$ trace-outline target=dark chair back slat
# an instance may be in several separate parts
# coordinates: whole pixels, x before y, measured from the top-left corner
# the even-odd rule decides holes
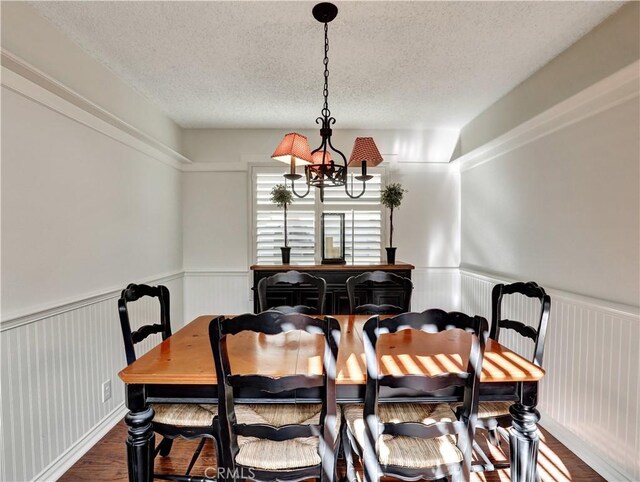
[[[395,305],[385,304],[381,305],[369,304],[362,305],[358,305],[355,309],[354,314],[377,315],[391,315],[400,314],[406,312],[407,310],[401,307]]]
[[[274,275],[260,280],[258,287],[259,306],[261,311],[272,310],[279,311],[285,313],[299,313],[311,315],[316,314],[324,314],[324,309],[326,293],[326,281],[322,278],[314,276],[308,273],[303,273],[296,271],[290,271],[283,273],[278,273]],[[267,292],[269,287],[274,287],[278,285],[290,285],[294,286],[305,285],[316,287],[318,294],[317,306],[313,307],[302,305],[269,307],[267,299]]]
[[[264,424],[237,424],[234,429],[237,436],[253,437],[278,441],[283,441],[303,437],[319,436],[322,432],[320,424],[296,425],[288,425],[280,427],[275,427]]]
[[[170,320],[170,299],[169,290],[163,285],[154,286],[130,284],[121,293],[118,303],[119,316],[123,335],[127,364],[133,363],[136,359],[136,357],[134,345],[142,341],[152,334],[161,333],[163,341],[172,335]],[[160,323],[141,326],[137,331],[132,331],[128,309],[128,303],[137,301],[144,297],[150,297],[158,299],[160,307]]]
[[[364,448],[365,466],[376,466],[377,460],[373,459],[378,450],[370,444],[377,444],[381,434],[390,434],[426,438],[431,438],[446,435],[457,435],[457,445],[465,457],[466,471],[470,470],[472,454],[472,445],[477,417],[479,386],[484,351],[489,330],[486,319],[478,316],[471,317],[459,312],[448,313],[438,309],[433,309],[420,313],[406,313],[382,320],[376,315],[366,321],[363,329],[365,352],[367,363],[367,378],[365,391],[364,420],[378,419],[378,424],[366,422],[365,427],[365,442],[370,445]],[[381,374],[379,370],[377,347],[380,336],[396,333],[409,329],[435,334],[452,329],[458,329],[466,331],[471,340],[470,348],[466,370],[460,373],[452,372],[435,376],[417,375],[393,376]],[[414,422],[380,423],[377,414],[379,391],[381,386],[410,388],[426,392],[435,392],[453,387],[464,387],[463,404],[460,421],[441,422],[428,426]]]
[[[481,333],[483,321],[485,324],[487,320],[479,316],[471,317],[461,312],[448,312],[438,309],[430,309],[421,313],[413,312],[405,313],[400,316],[396,316],[392,318],[380,319],[377,326],[378,334],[393,333],[407,329],[412,329],[422,331],[428,333],[439,333],[451,329],[460,329],[475,334]]]
[[[326,329],[326,321],[322,318],[317,318],[298,313],[291,313],[284,317],[282,312],[272,310],[268,310],[256,315],[250,314],[246,314],[226,319],[221,326],[221,335],[235,335],[243,331],[250,331],[267,335],[273,335],[297,330],[306,331],[313,334],[323,334]],[[256,319],[260,320],[260,325],[256,326]]]
[[[499,284],[495,285],[492,291],[492,320],[490,336],[492,339],[499,340],[500,332],[501,329],[510,329],[515,331],[522,336],[534,340],[533,361],[537,366],[542,366],[546,334],[550,313],[551,301],[550,297],[543,288],[533,281],[527,282],[518,282],[510,284]],[[502,304],[504,295],[519,294],[531,298],[539,299],[541,307],[538,322],[537,328],[525,324],[519,321],[510,320],[502,318]]]
[[[419,375],[405,375],[401,377],[390,375],[381,376],[378,380],[378,385],[393,388],[410,388],[417,391],[428,392],[434,392],[443,390],[452,387],[456,387],[465,386],[468,377],[468,373],[447,373],[437,376],[431,377],[427,377]]]
[[[392,273],[381,271],[375,271],[371,272],[367,272],[348,278],[346,283],[350,309],[350,313],[361,314],[398,314],[408,312],[412,295],[413,285],[410,279]],[[379,305],[372,304],[356,305],[356,287],[365,283],[377,284],[384,283],[390,283],[401,287],[403,292],[403,305],[399,306],[387,304]]]
[[[335,388],[336,366],[340,336],[340,326],[336,319],[331,317],[317,318],[298,313],[286,314],[274,311],[267,311],[257,314],[247,314],[232,318],[219,317],[210,323],[209,331],[218,380],[219,412],[229,448],[229,457],[234,460],[239,450],[237,436],[248,436],[279,441],[302,437],[317,436],[321,438],[320,446],[333,447],[337,411]],[[245,331],[268,335],[272,335],[294,331],[302,331],[323,337],[323,373],[319,375],[300,375],[294,373],[275,378],[258,374],[237,375],[232,373],[227,346],[228,337]],[[238,424],[235,412],[235,398],[240,388],[249,388],[267,393],[292,392],[315,387],[321,387],[322,410],[320,416],[320,424],[294,424],[278,427],[265,424]],[[335,462],[326,449],[321,457],[323,470],[330,474]]]
[[[453,421],[449,422],[441,422],[430,425],[426,425],[422,423],[416,422],[388,423],[380,424],[380,433],[397,436],[403,436],[426,439],[439,437],[445,434],[452,434],[456,435],[465,433],[467,429],[465,422],[459,421]]]
[[[324,386],[324,376],[314,376],[294,375],[275,378],[257,375],[231,375],[226,378],[229,385],[237,388],[248,387],[268,393],[279,393],[299,389],[320,387]]]
[[[538,332],[534,327],[530,326],[518,321],[509,320],[505,319],[500,321],[499,325],[500,329],[510,329],[517,332],[520,335],[524,337],[529,338],[535,342],[538,337]]]

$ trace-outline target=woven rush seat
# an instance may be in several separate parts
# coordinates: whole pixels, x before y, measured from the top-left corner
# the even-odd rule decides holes
[[[478,417],[482,419],[485,418],[493,418],[502,416],[510,414],[509,409],[513,402],[509,401],[504,402],[480,402],[478,408]]]
[[[276,441],[251,437],[238,436],[239,451],[235,459],[237,464],[267,470],[285,470],[318,465],[322,462],[318,452],[319,442],[319,436],[303,437],[281,441]],[[264,424],[276,427],[293,424],[319,424],[322,404],[248,404],[246,405],[235,405],[235,413],[238,424]],[[336,420],[336,437],[339,432],[341,419],[340,409],[338,406]]]
[[[207,427],[212,426],[213,420],[218,414],[218,406],[213,404],[205,405],[207,404],[151,404],[155,414],[152,422],[163,424],[186,427]]]
[[[502,402],[480,402],[478,405],[478,418],[483,419],[494,418],[504,416],[510,414],[509,407],[514,403],[510,401],[506,401]],[[463,404],[460,403],[454,403],[450,405],[454,411]]]
[[[383,434],[380,439],[378,455],[379,461],[382,465],[386,465],[410,468],[434,467],[450,464],[459,464],[463,459],[463,455],[456,446],[452,437],[444,436],[428,439]],[[378,405],[378,415],[382,423],[419,422],[429,426],[439,422],[452,421],[457,419],[448,404],[440,404],[392,403]],[[362,404],[344,405],[343,410],[349,430],[355,437],[360,446],[364,447],[365,435]]]

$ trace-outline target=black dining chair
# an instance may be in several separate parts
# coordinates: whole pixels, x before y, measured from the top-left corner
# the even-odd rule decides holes
[[[191,477],[190,473],[202,450],[206,440],[211,438],[215,441],[219,465],[223,464],[221,450],[217,404],[186,404],[170,403],[168,404],[152,404],[151,407],[154,411],[153,426],[154,431],[162,436],[162,440],[155,449],[154,455],[169,456],[174,438],[195,439],[201,439],[184,476],[165,474],[153,474],[157,478],[175,480],[202,480],[202,477]],[[169,291],[164,285],[150,286],[143,284],[130,284],[121,293],[118,303],[119,314],[122,331],[126,357],[128,365],[136,361],[135,345],[141,342],[153,334],[161,334],[163,341],[171,336],[170,309],[170,296]],[[132,331],[129,313],[129,303],[136,302],[146,297],[157,298],[160,308],[160,317],[159,322],[141,326],[137,330]]]
[[[550,297],[543,288],[533,281],[508,284],[496,284],[492,291],[492,321],[490,337],[498,342],[502,330],[513,330],[520,336],[530,339],[534,342],[532,361],[535,365],[542,367],[547,328],[550,314],[551,302]],[[506,401],[504,402],[483,402],[479,403],[478,422],[477,428],[488,430],[489,441],[494,445],[500,445],[500,437],[508,442],[509,438],[507,430],[511,425],[512,419],[509,409],[513,402]],[[502,318],[502,305],[505,295],[518,295],[539,300],[540,306],[537,328],[518,321]],[[494,468],[507,468],[509,463],[494,465]]]
[[[488,322],[482,317],[470,317],[461,313],[448,313],[434,308],[421,313],[406,313],[382,320],[376,315],[366,322],[363,329],[367,374],[364,404],[344,405],[343,410],[345,421],[342,435],[348,482],[357,481],[353,456],[361,458],[366,482],[377,481],[382,476],[396,477],[402,480],[435,479],[447,478],[456,482],[469,480],[472,461],[472,449],[477,413],[479,386],[484,350],[488,333]],[[467,358],[466,368],[460,364],[459,371],[447,370],[443,364],[443,372],[433,376],[417,373],[411,374],[401,373],[389,374],[389,366],[421,366],[414,358],[418,354],[413,347],[410,353],[394,350],[388,366],[385,361],[385,353],[378,350],[380,338],[406,330],[414,330],[427,333],[420,340],[422,348],[428,343],[437,344],[442,332],[450,329],[463,329],[468,340],[469,352],[460,355]],[[419,396],[439,394],[445,391],[463,396],[463,407],[459,421],[447,403],[420,403],[413,401]],[[380,396],[381,388],[405,391],[397,395],[388,392],[382,401]],[[456,365],[454,358],[447,365]]]
[[[410,279],[392,273],[381,271],[374,271],[372,272],[365,272],[359,275],[353,276],[347,279],[346,284],[351,314],[399,314],[409,311],[413,285]],[[366,284],[375,285],[385,283],[394,285],[402,289],[401,305],[387,304],[368,304],[358,305],[356,289],[359,285]]]
[[[237,477],[265,481],[295,481],[311,478],[327,481],[336,479],[336,453],[339,441],[339,425],[341,417],[336,404],[335,379],[340,330],[337,320],[330,317],[318,318],[296,313],[285,314],[273,311],[266,311],[259,314],[248,314],[211,321],[209,329],[217,376],[221,422],[229,467]],[[236,374],[232,372],[227,340],[246,331],[264,336],[298,331],[310,333],[323,340],[322,373],[312,374],[296,374],[296,367],[292,365],[290,373],[276,377],[257,374]],[[264,397],[277,398],[283,402],[239,404],[237,400],[248,389],[256,399],[256,390]],[[321,403],[302,403],[296,398],[301,391],[316,390]]]
[[[308,273],[303,273],[293,270],[282,273],[278,273],[269,277],[261,279],[258,285],[258,291],[260,311],[274,310],[286,313],[320,314],[324,314],[324,310],[326,291],[326,281],[322,278],[314,276]],[[316,289],[317,299],[316,306],[298,305],[293,306],[291,305],[269,306],[268,297],[269,288],[274,287],[282,287],[287,285],[294,286],[301,286],[307,285]]]

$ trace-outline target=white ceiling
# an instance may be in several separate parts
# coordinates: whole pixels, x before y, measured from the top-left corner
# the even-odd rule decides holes
[[[132,2],[52,1],[31,3],[43,15],[69,35],[78,44],[157,105],[183,127],[235,128],[239,127],[312,128],[322,106],[322,81],[323,29],[310,13],[315,2]],[[360,2],[335,2],[341,11],[329,27],[330,51],[330,107],[337,120],[336,128],[459,128],[597,25],[621,6],[622,2]]]

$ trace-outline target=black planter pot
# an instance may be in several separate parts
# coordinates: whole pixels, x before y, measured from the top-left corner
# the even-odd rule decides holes
[[[396,248],[385,248],[387,251],[387,264],[396,264]]]
[[[395,264],[396,256],[396,247],[386,247],[387,257],[387,264]]]
[[[284,265],[286,264],[290,264],[290,257],[291,247],[281,247],[282,264]]]

